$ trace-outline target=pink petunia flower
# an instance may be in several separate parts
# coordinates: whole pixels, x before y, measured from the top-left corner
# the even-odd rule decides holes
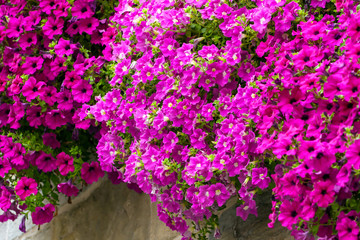
[[[68,67],[64,66],[65,59],[61,57],[56,57],[52,62],[51,60],[50,66],[50,70],[52,75],[57,76],[61,71],[65,71],[67,68]]]
[[[53,205],[49,203],[43,207],[36,207],[34,212],[31,213],[32,220],[34,224],[39,225],[50,222],[52,219],[54,215],[55,209],[54,205]]]
[[[351,165],[356,169],[360,169],[360,140],[356,140],[347,150],[346,153],[346,157],[349,164]]]
[[[71,36],[71,37],[78,33],[79,33],[79,29],[80,29],[79,25],[79,21],[75,21],[77,22],[74,22],[71,24],[70,25],[66,30],[65,32]]]
[[[79,80],[82,80],[80,74],[79,76],[78,72],[74,71],[66,71],[65,76],[64,82],[63,83],[65,87],[70,89],[77,83],[78,83]]]
[[[56,96],[58,104],[58,109],[63,110],[71,110],[73,107],[73,102],[71,92],[69,90],[65,90],[60,92],[56,94]]]
[[[37,44],[37,37],[36,33],[34,33],[30,32],[32,33],[28,33],[21,35],[21,36],[18,42],[20,47],[24,50],[29,47]]]
[[[34,179],[26,177],[22,177],[18,182],[15,188],[15,191],[18,196],[19,196],[21,200],[26,200],[24,199],[32,194],[36,195],[38,191],[37,188],[38,185]]]
[[[70,9],[70,5],[69,2],[65,1],[61,1],[63,2],[59,2],[57,6],[53,11],[54,16],[61,17],[65,17],[65,18],[69,15],[68,10],[69,7]]]
[[[44,124],[48,127],[53,130],[66,124],[67,123],[67,119],[65,115],[59,110],[51,110],[51,111],[46,113],[45,118]]]
[[[57,89],[53,86],[44,86],[46,87],[42,87],[39,91],[39,96],[40,100],[44,101],[45,102],[50,106],[53,106],[57,99],[56,97],[57,91]]]
[[[45,12],[47,14],[51,14],[51,11],[57,8],[58,4],[59,1],[53,0],[43,0],[41,1],[40,2],[39,6],[41,9],[41,11]]]
[[[36,71],[41,69],[44,61],[42,57],[27,57],[24,64],[21,66],[24,74],[34,74]]]
[[[59,192],[64,194],[69,197],[74,197],[78,195],[79,191],[79,189],[71,183],[70,179],[68,182],[58,184],[57,188]]]
[[[43,153],[45,152],[40,152],[40,156],[37,157],[36,162],[37,167],[44,172],[50,172],[56,169],[57,168],[56,164],[56,160],[49,154]]]
[[[43,109],[39,106],[30,106],[26,111],[26,120],[30,123],[28,124],[32,127],[39,128],[37,127],[43,124],[43,118],[44,118],[41,112],[42,110]]]
[[[6,175],[12,168],[8,159],[6,158],[0,158],[0,177],[4,178],[5,177],[5,173]]]
[[[72,54],[73,54],[74,50],[77,49],[76,45],[70,43],[70,40],[66,40],[62,38],[61,37],[58,43],[54,48],[55,52],[58,56],[62,56],[64,55],[68,56]]]
[[[34,77],[30,77],[25,83],[22,89],[22,93],[26,98],[26,100],[30,102],[31,100],[36,98],[39,94],[39,90],[45,85],[46,85],[45,83],[41,81],[37,81]]]
[[[88,184],[92,184],[94,182],[98,181],[98,179],[104,176],[104,172],[101,169],[99,165],[99,163],[95,161],[90,164],[86,162],[83,163],[81,171],[81,176],[84,181]]]
[[[61,18],[59,18],[49,17],[43,28],[43,32],[49,39],[53,39],[55,35],[58,35],[62,33],[63,25],[64,27],[64,20]]]
[[[200,129],[195,129],[191,135],[190,138],[192,146],[198,149],[201,149],[206,147],[205,141],[204,140],[207,134]]]
[[[313,202],[317,203],[319,207],[323,207],[325,208],[335,200],[335,196],[334,187],[333,183],[330,181],[323,181],[325,182],[321,182],[315,183],[314,188],[314,189],[311,193],[311,195]]]
[[[301,215],[301,210],[300,203],[295,201],[290,202],[289,200],[284,200],[280,207],[280,213],[278,217],[278,220],[281,222],[282,226],[286,227],[290,230],[292,227],[292,225],[296,223],[298,219]]]
[[[79,20],[79,33],[81,34],[85,32],[86,33],[90,35],[94,32],[99,25],[99,20],[96,18],[90,17],[92,18],[88,18]]]
[[[309,67],[313,67],[317,65],[322,58],[323,56],[322,54],[317,47],[314,47],[304,46],[300,52],[297,55],[293,56],[294,65],[299,69],[302,70],[305,66]]]
[[[253,168],[252,171],[252,184],[259,187],[259,188],[263,189],[267,188],[271,180],[270,179],[267,175],[267,168]]]
[[[0,209],[5,212],[10,208],[11,204],[11,194],[5,186],[1,186],[0,189]]]
[[[16,18],[17,17],[10,17],[8,27],[5,32],[6,33],[8,38],[18,38],[23,31],[22,25],[23,17],[21,14],[20,17]]]
[[[70,156],[63,152],[62,152],[58,154],[56,158],[57,158],[56,163],[57,166],[61,175],[65,176],[66,175],[70,172],[74,171],[73,157]]]
[[[79,0],[81,1],[76,1],[75,0],[74,5],[71,10],[72,15],[77,17],[79,19],[83,19],[92,17],[94,13],[90,6],[89,1]]]
[[[199,56],[203,57],[201,58],[206,58],[208,60],[213,60],[217,55],[219,51],[219,50],[214,44],[210,46],[203,46],[201,50],[199,51],[198,52]]]
[[[208,188],[209,193],[212,193],[209,195],[213,195],[214,198],[218,204],[219,207],[223,206],[230,197],[231,195],[224,185],[221,183],[218,183],[210,185],[209,190]]]
[[[79,102],[80,103],[84,103],[90,101],[93,90],[91,85],[88,81],[84,80],[80,80],[82,81],[78,81],[72,88],[72,93],[75,101]]]
[[[339,239],[342,240],[357,240],[358,238],[359,231],[359,227],[357,223],[347,217],[343,217],[342,219],[339,219],[336,225],[336,230],[338,231]]]
[[[54,133],[44,133],[42,137],[43,139],[43,144],[47,146],[49,146],[53,149],[60,148],[60,143],[56,138],[56,134]]]

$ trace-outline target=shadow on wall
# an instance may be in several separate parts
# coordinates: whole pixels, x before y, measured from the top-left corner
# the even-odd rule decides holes
[[[258,213],[258,218],[254,215],[249,215],[246,221],[243,221],[241,217],[236,217],[236,209],[237,205],[235,204],[230,208],[225,210],[221,215],[219,219],[219,227],[222,234],[221,240],[292,240],[294,239],[286,228],[282,227],[278,221],[272,229],[268,228],[268,224],[270,221],[268,217],[271,212],[271,192],[267,192],[255,197],[256,202],[258,207],[257,211]],[[215,239],[212,234],[208,240],[213,240]]]

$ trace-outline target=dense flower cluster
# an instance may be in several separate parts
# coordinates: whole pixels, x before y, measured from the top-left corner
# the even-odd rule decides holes
[[[359,206],[354,207],[354,203],[359,201],[360,180],[359,115],[359,70],[357,45],[360,39],[359,33],[360,29],[359,15],[350,3],[345,3],[342,16],[323,15],[325,16],[311,15],[301,22],[293,38],[285,41],[276,37],[267,39],[263,46],[272,42],[280,45],[277,49],[269,48],[263,52],[268,52],[266,65],[260,70],[263,76],[263,80],[257,83],[264,103],[259,111],[261,118],[258,122],[262,136],[258,139],[261,144],[257,149],[258,153],[264,153],[281,161],[272,177],[277,185],[273,190],[277,204],[274,202],[271,226],[277,217],[284,227],[294,230],[293,234],[298,239],[305,235],[316,235],[324,239],[330,239],[336,230],[340,239],[358,239],[359,227]],[[299,225],[300,229],[295,230],[293,223]]]
[[[237,196],[241,203],[236,214],[244,219],[250,214],[257,214],[254,194],[270,186],[269,170],[275,185],[270,227],[278,219],[284,227],[289,228],[296,239],[311,239],[315,236],[322,238],[358,239],[358,199],[359,186],[358,119],[358,42],[359,16],[352,1],[333,3],[327,1],[291,2],[269,0],[246,3],[227,1],[188,1],[121,1],[112,20],[120,29],[121,38],[111,42],[103,54],[109,61],[116,61],[115,75],[109,83],[114,87],[94,105],[88,108],[90,115],[100,122],[106,123],[98,148],[100,167],[107,172],[119,171],[119,178],[128,183],[135,183],[158,204],[158,215],[171,229],[179,231],[187,239],[205,237],[208,230],[216,228],[216,213],[231,196]],[[192,219],[196,230],[190,230],[186,219]]]
[[[265,0],[243,1],[211,0],[122,0],[112,9],[114,3],[90,0],[60,1],[46,0],[30,6],[25,0],[1,1],[0,47],[2,59],[0,67],[0,124],[1,130],[0,153],[0,207],[5,213],[0,220],[14,219],[21,212],[31,211],[34,223],[42,224],[52,220],[57,191],[71,198],[80,192],[73,182],[79,178],[91,185],[106,173],[114,184],[125,182],[131,188],[145,193],[158,203],[158,216],[170,228],[181,233],[184,239],[206,239],[210,231],[218,238],[217,214],[231,197],[239,199],[236,214],[246,220],[249,214],[258,215],[254,195],[272,189],[273,205],[269,228],[278,220],[297,239],[359,239],[360,147],[359,133],[360,49],[360,14],[353,0],[341,1],[317,0],[305,1]],[[91,161],[85,153],[89,136],[98,139],[96,150],[98,161]],[[69,147],[72,138],[86,140]],[[46,199],[51,205],[42,202]]]
[[[92,1],[84,0],[79,1],[53,0],[36,1],[16,0],[0,0],[0,178],[0,205],[1,211],[0,222],[16,219],[20,212],[28,216],[30,211],[34,224],[42,224],[50,221],[55,210],[54,205],[58,203],[58,192],[62,193],[70,197],[78,194],[79,189],[73,185],[73,181],[93,182],[105,174],[101,171],[93,171],[85,167],[91,156],[95,154],[95,142],[99,129],[94,120],[81,118],[83,104],[93,104],[94,96],[106,91],[108,85],[104,76],[112,76],[105,73],[108,67],[100,53],[104,48],[101,39],[107,39],[108,18],[113,12],[113,2]],[[25,231],[24,221],[19,229]]]

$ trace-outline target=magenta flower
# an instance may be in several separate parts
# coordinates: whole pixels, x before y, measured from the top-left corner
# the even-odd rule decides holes
[[[54,133],[44,133],[42,137],[43,139],[43,144],[47,146],[49,146],[53,149],[60,148],[60,143],[56,138],[56,134]]]
[[[24,20],[24,30],[26,31],[30,31],[34,30],[34,27],[39,24],[41,20],[41,15],[40,17],[41,12],[38,10],[32,10],[34,11],[29,11],[29,16],[25,17]]]
[[[23,31],[22,25],[23,17],[21,14],[19,18],[11,17],[9,20],[9,22],[7,30],[5,31],[7,35],[7,37],[12,38],[18,38]]]
[[[22,35],[21,36],[21,37],[18,43],[19,43],[19,46],[24,50],[29,47],[37,44],[37,37],[36,33],[27,33]]]
[[[89,18],[93,16],[94,13],[90,7],[89,1],[85,1],[81,0],[80,1],[76,1],[75,0],[74,5],[71,10],[72,15],[77,17],[79,19]]]
[[[66,124],[67,122],[66,116],[63,115],[61,111],[57,110],[53,110],[45,114],[45,120],[44,122],[48,128],[55,130],[58,127],[60,127]]]
[[[325,182],[321,182],[315,183],[314,188],[314,189],[311,193],[311,195],[313,202],[317,203],[319,207],[323,207],[325,208],[331,203],[335,200],[335,196],[334,187],[333,183],[330,181],[323,181]]]
[[[65,32],[71,36],[71,37],[78,33],[79,33],[79,29],[80,29],[79,25],[79,21],[77,21],[71,24],[70,25]]]
[[[4,178],[7,173],[12,169],[11,165],[8,159],[6,158],[0,158],[0,177]]]
[[[34,179],[26,177],[22,177],[18,182],[16,186],[15,185],[15,190],[16,194],[20,197],[21,200],[26,200],[24,199],[32,194],[36,195],[38,191],[37,188],[38,185]]]
[[[252,26],[253,29],[261,34],[263,34],[265,30],[267,27],[268,22],[271,20],[271,12],[268,8],[264,7],[261,7],[260,9],[259,7],[252,17],[252,19],[254,22],[254,24]]]
[[[70,6],[69,2],[65,1],[63,1],[58,3],[56,8],[57,9],[53,10],[53,14],[58,17],[67,17],[68,15],[68,9]]]
[[[253,168],[252,171],[252,184],[257,186],[262,189],[263,189],[267,188],[271,180],[270,179],[267,175],[267,168]]]
[[[178,138],[175,133],[171,131],[171,132],[168,133],[163,139],[164,146],[165,150],[170,151],[175,147],[177,142],[178,142]]]
[[[360,39],[360,30],[359,32],[360,26],[360,17],[357,13],[355,16],[354,14],[350,20],[349,18],[349,25],[347,31],[348,35],[351,36],[352,39],[356,40]]]
[[[10,208],[11,204],[11,194],[5,186],[1,186],[0,189],[0,209],[5,212]]]
[[[98,162],[91,162],[91,164],[84,162],[82,166],[81,172],[81,176],[84,181],[88,184],[98,181],[99,178],[104,176],[104,172],[101,169]]]
[[[205,141],[204,140],[207,134],[203,131],[200,129],[195,129],[191,135],[190,134],[190,138],[192,146],[198,149],[201,149],[206,147]]]
[[[65,76],[64,83],[63,81],[64,86],[70,89],[77,83],[81,80],[81,76],[77,73],[79,72],[73,71],[66,71]]]
[[[68,56],[72,54],[73,54],[74,50],[77,49],[76,45],[70,43],[70,40],[66,40],[62,38],[61,37],[58,43],[54,48],[55,52],[58,56],[62,56],[64,55]]]
[[[359,231],[359,227],[357,223],[347,217],[344,217],[338,221],[336,225],[336,230],[338,231],[338,235],[340,240],[344,239],[349,240],[357,240],[358,238]]]
[[[53,106],[57,99],[56,97],[57,91],[57,89],[55,87],[51,86],[44,86],[46,87],[41,88],[39,92],[39,97],[42,101],[46,102],[49,106]]]
[[[58,104],[58,109],[61,110],[71,110],[73,108],[73,104],[71,92],[69,90],[65,90],[60,92],[56,94],[56,96]]]
[[[66,175],[70,172],[74,171],[73,159],[74,158],[70,156],[63,152],[62,152],[58,154],[56,158],[57,158],[56,163],[57,166],[61,175],[65,176]]]
[[[295,201],[290,202],[289,200],[284,200],[282,204],[280,206],[280,213],[278,217],[278,220],[281,222],[282,226],[286,227],[290,230],[292,227],[292,225],[296,223],[298,219],[301,215],[301,210],[300,203]]]
[[[100,122],[109,120],[110,116],[108,106],[104,101],[100,101],[95,104],[97,105],[95,105],[90,108],[90,112],[94,117],[96,120]]]
[[[203,207],[208,207],[212,205],[213,205],[214,201],[214,192],[210,192],[209,189],[210,186],[208,185],[203,185],[199,187],[199,195],[198,193],[197,198],[199,202],[202,206]]]
[[[236,216],[237,216],[241,217],[245,222],[249,214],[253,214],[253,215],[257,216],[257,212],[256,203],[253,199],[247,199],[249,198],[245,199],[245,203],[236,208]]]
[[[41,81],[37,81],[34,77],[30,77],[25,83],[22,89],[22,93],[26,98],[26,100],[30,102],[31,100],[37,98],[35,97],[39,96],[39,90],[45,85],[46,85],[45,83]]]
[[[330,0],[315,0],[311,1],[311,6],[315,8],[319,7],[324,8],[325,8],[326,3],[330,2]]]
[[[15,143],[13,148],[10,160],[11,163],[16,166],[21,166],[25,165],[24,159],[24,155],[26,152],[25,148],[19,143]]]
[[[68,67],[64,66],[65,58],[61,57],[56,57],[50,64],[50,70],[52,75],[57,76],[61,71],[65,71],[67,68]]]
[[[203,46],[201,50],[199,51],[198,52],[199,56],[203,57],[201,58],[206,58],[208,60],[212,60],[218,55],[219,49],[214,45],[210,45],[212,46]]]
[[[45,12],[47,14],[51,14],[51,11],[57,8],[58,4],[59,1],[53,0],[42,0],[41,2],[40,0],[39,6],[43,12]]]
[[[36,162],[37,167],[44,172],[50,172],[56,169],[57,168],[55,159],[49,154],[43,153],[45,152],[40,152],[40,156],[37,157]]]
[[[224,185],[221,183],[211,184],[208,190],[211,196],[213,196],[216,201],[217,202],[219,207],[223,206],[230,197],[231,195]]]
[[[82,81],[78,81],[72,88],[72,93],[75,101],[79,102],[80,103],[84,103],[90,101],[93,90],[91,85],[88,81],[84,80],[80,80]]]
[[[79,33],[82,34],[84,32],[90,35],[94,32],[99,25],[99,20],[96,18],[90,17],[92,18],[88,18],[79,20]]]
[[[15,129],[21,128],[20,127],[20,125],[19,120],[22,119],[25,114],[24,107],[25,107],[21,102],[19,98],[14,96],[13,98],[15,102],[10,108],[10,112],[8,116],[9,117],[7,122],[10,126],[10,128]]]
[[[8,116],[10,112],[10,104],[4,103],[0,105],[0,127],[2,127],[6,125],[8,120]]]
[[[166,38],[160,46],[161,47],[159,47],[165,57],[170,56],[174,54],[175,54],[175,48],[176,48],[178,43],[177,42],[176,40],[170,38]]]
[[[305,163],[312,168],[317,171],[325,171],[329,168],[331,167],[331,166],[336,160],[335,156],[324,148],[319,148],[321,149],[317,149],[316,156],[310,159],[311,160],[306,160]]]
[[[39,128],[37,127],[43,124],[43,115],[41,114],[42,108],[39,106],[31,106],[31,107],[27,109],[26,114],[26,120],[30,123],[28,124],[32,127]]]
[[[349,164],[351,165],[356,169],[360,169],[360,140],[356,140],[347,150],[346,153],[346,157]]]
[[[49,17],[43,28],[43,32],[49,39],[53,39],[55,35],[58,35],[62,33],[62,29],[64,25],[64,21],[62,18],[58,18],[56,19],[53,17]]]
[[[78,195],[79,191],[79,189],[71,183],[70,179],[68,182],[58,184],[57,188],[59,192],[64,194],[69,197],[74,197]]]
[[[305,66],[312,67],[316,66],[320,60],[321,60],[322,56],[317,47],[314,47],[304,46],[300,52],[296,55],[293,56],[294,64],[298,69],[302,70]]]
[[[41,69],[44,61],[42,57],[27,57],[25,63],[21,66],[24,74],[34,74],[36,71]]]
[[[54,205],[53,205],[49,203],[43,207],[36,207],[34,212],[31,213],[32,220],[34,224],[39,225],[50,222],[52,219],[54,215],[55,209]]]
[[[242,64],[241,68],[238,69],[238,76],[244,80],[244,81],[248,81],[252,79],[255,75],[255,70],[254,66],[251,63],[247,62],[249,63]]]

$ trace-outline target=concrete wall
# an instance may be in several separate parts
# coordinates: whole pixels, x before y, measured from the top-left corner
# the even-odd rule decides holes
[[[58,216],[55,217],[51,223],[42,225],[40,230],[29,221],[27,221],[27,233],[23,234],[17,229],[21,219],[14,222],[8,222],[0,225],[0,240],[180,240],[181,238],[177,233],[170,230],[157,218],[156,205],[152,203],[147,195],[143,194],[139,194],[134,191],[128,189],[125,184],[115,185],[111,184],[108,180],[103,179],[97,183],[92,185],[73,200],[73,204],[68,204],[64,203],[59,209]],[[288,240],[292,239],[287,231],[278,225],[273,229],[267,229],[269,208],[270,209],[270,196],[263,196],[259,201],[259,219],[249,215],[249,221],[243,222],[235,213],[236,206],[231,207],[223,212],[220,218],[220,229],[223,234],[221,240]],[[213,239],[212,235],[208,239]]]

